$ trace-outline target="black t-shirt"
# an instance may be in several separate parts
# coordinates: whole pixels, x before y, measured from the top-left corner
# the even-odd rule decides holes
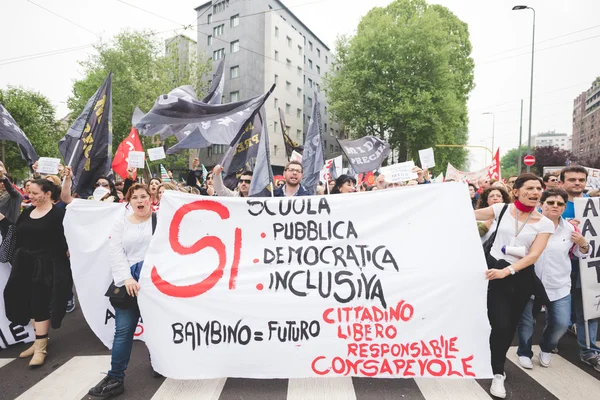
[[[16,224],[17,228],[17,234],[16,249],[23,248],[30,250],[41,250],[61,258],[66,258],[67,246],[63,226],[63,221],[65,214],[65,210],[54,205],[48,213],[42,217],[37,219],[31,218],[30,214],[37,207],[30,207],[24,210],[19,217]]]

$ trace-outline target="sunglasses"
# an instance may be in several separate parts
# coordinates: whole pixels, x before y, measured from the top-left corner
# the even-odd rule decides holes
[[[554,201],[546,201],[545,203],[550,206],[554,206],[556,205],[560,207],[566,206],[564,202]]]
[[[242,183],[250,184],[251,182],[251,180],[247,179],[240,179],[239,182]]]
[[[98,182],[94,185],[97,187],[101,187],[100,186],[104,187],[108,187],[109,185],[108,183],[102,182]]]
[[[548,182],[558,182],[558,179],[549,179]]]
[[[297,169],[293,169],[289,168],[286,170],[292,173],[302,173],[302,170]]]

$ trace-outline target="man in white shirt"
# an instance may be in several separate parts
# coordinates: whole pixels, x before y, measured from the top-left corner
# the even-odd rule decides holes
[[[213,170],[213,183],[215,192],[217,196],[228,197],[248,197],[248,193],[249,191],[252,178],[252,171],[243,171],[239,178],[237,187],[237,191],[231,190],[224,185],[221,173],[223,171],[223,167],[220,165],[216,165]]]
[[[565,210],[568,197],[567,192],[561,189],[551,189],[544,192],[540,200],[542,213],[554,223],[555,231],[551,236],[546,247],[535,264],[535,273],[542,285],[536,295],[536,300],[530,299],[522,315],[517,327],[519,346],[517,351],[520,365],[524,368],[529,369],[533,368],[532,358],[533,354],[531,347],[535,320],[535,316],[543,302],[546,306],[546,314],[547,322],[540,345],[539,363],[544,367],[548,367],[551,361],[552,350],[556,348],[559,340],[566,332],[570,322],[571,306],[571,253],[576,257],[583,258],[589,256],[591,249],[584,237],[577,231],[573,225],[560,216]]]

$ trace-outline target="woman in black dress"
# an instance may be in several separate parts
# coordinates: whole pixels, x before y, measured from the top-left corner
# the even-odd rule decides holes
[[[71,294],[72,278],[67,252],[67,244],[64,236],[63,223],[65,210],[54,205],[51,198],[57,189],[53,183],[44,179],[37,179],[30,183],[30,195],[32,206],[23,211],[16,222],[16,244],[11,273],[4,292],[6,315],[10,321],[22,325],[27,325],[30,319],[34,320],[36,339],[33,346],[20,354],[20,359],[33,356],[29,364],[33,367],[42,365],[46,359],[49,327],[59,328],[66,311],[67,302]],[[0,224],[10,223],[2,214]]]

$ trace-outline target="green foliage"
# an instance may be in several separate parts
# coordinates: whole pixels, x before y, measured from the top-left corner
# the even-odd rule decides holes
[[[60,157],[57,144],[63,134],[59,129],[54,117],[55,111],[49,99],[38,92],[10,86],[0,92],[0,102],[8,111],[26,135],[40,157]],[[14,178],[23,179],[29,174],[29,168],[25,161],[21,158],[18,146],[14,142],[5,141],[5,164],[9,172]]]
[[[80,63],[84,70],[84,78],[75,82],[73,88],[73,93],[68,102],[72,121],[80,114],[88,100],[103,82],[109,72],[113,73],[112,93],[113,111],[113,153],[124,138],[130,133],[131,119],[135,107],[139,106],[142,111],[148,111],[152,106],[159,95],[167,93],[176,87],[184,85],[191,85],[200,95],[207,91],[207,80],[202,78],[212,70],[211,61],[195,62],[182,67],[176,54],[169,52],[164,56],[164,43],[151,32],[143,31],[124,31],[114,37],[110,43],[103,43],[95,47],[97,54]],[[170,156],[162,161],[166,168],[175,169],[181,165],[187,166],[187,151],[177,156]],[[148,137],[141,137],[145,149],[159,145]],[[208,58],[200,56],[201,61]]]
[[[470,56],[471,48],[467,24],[461,21],[445,7],[437,5],[429,5],[423,0],[396,0],[384,8],[374,8],[361,20],[355,36],[337,38],[334,73],[325,77],[325,84],[329,105],[333,119],[348,127],[352,137],[372,135],[388,140],[391,146],[400,152],[399,161],[410,159],[418,160],[418,150],[441,144],[467,144],[468,133],[467,98],[474,85],[473,80],[474,62]],[[444,170],[448,162],[459,168],[464,167],[467,151],[461,148],[435,148],[436,160],[440,170]]]
[[[521,155],[519,161],[519,149],[515,148],[508,151],[501,159],[501,176],[506,179],[510,176],[514,175],[518,175],[518,164],[520,160],[521,166],[521,171],[525,172],[527,167],[523,163],[523,158],[527,153],[527,146],[521,146]]]

